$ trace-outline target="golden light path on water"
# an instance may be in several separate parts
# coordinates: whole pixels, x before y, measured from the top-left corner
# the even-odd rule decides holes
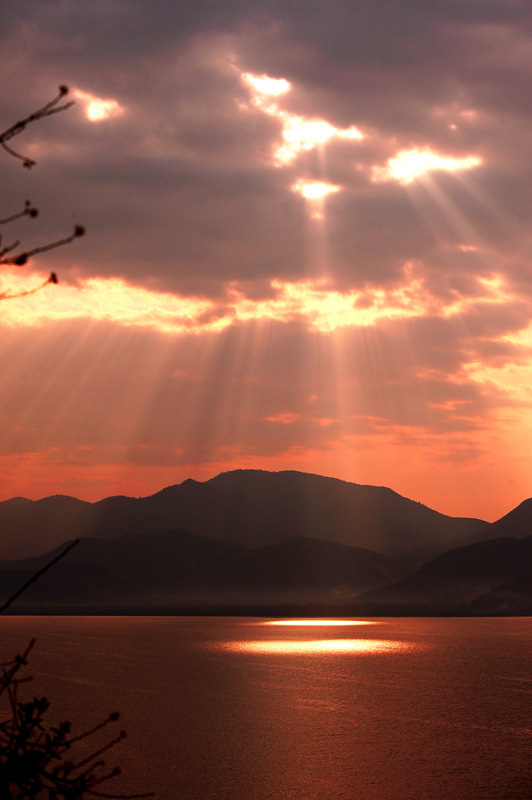
[[[227,645],[227,649],[242,652],[264,654],[311,654],[381,653],[395,651],[404,651],[412,648],[408,643],[383,640],[343,639],[322,639],[320,640],[275,640],[234,642]]]
[[[415,646],[411,643],[379,639],[348,638],[336,639],[323,638],[319,639],[289,638],[274,640],[254,640],[229,642],[224,645],[224,649],[242,653],[291,655],[304,654],[350,654],[404,652],[410,650]],[[306,628],[310,627],[319,628],[378,625],[383,623],[374,621],[341,619],[291,619],[287,620],[272,620],[250,623],[261,628],[272,626],[278,626],[300,628]]]
[[[292,620],[279,620],[265,621],[258,624],[269,626],[317,626],[321,627],[338,626],[352,626],[371,625],[380,624],[374,621],[349,620],[345,619],[296,619]]]

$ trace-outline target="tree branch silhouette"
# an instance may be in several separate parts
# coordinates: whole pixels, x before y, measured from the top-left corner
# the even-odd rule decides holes
[[[0,608],[0,614],[3,614],[12,603],[31,585],[35,582],[47,571],[63,558],[79,543],[80,539],[78,538],[69,544],[58,556],[53,559],[41,569],[34,573],[34,575],[13,594]]]
[[[0,146],[10,155],[17,159],[21,160],[22,166],[29,169],[36,165],[36,161],[28,157],[23,155],[7,145],[7,141],[9,141],[23,132],[29,124],[41,119],[66,110],[73,105],[76,101],[69,101],[60,106],[59,104],[62,99],[70,91],[66,85],[60,85],[58,91],[58,95],[46,104],[40,109],[14,124],[0,134]]]
[[[44,717],[50,705],[46,697],[35,697],[26,703],[19,700],[19,687],[31,680],[31,676],[20,677],[19,673],[28,663],[28,657],[35,643],[34,638],[21,654],[0,665],[0,708],[7,706],[7,716],[0,719],[0,800],[77,800],[83,797],[115,798],[119,800],[142,800],[153,797],[153,793],[143,794],[109,794],[99,791],[99,787],[121,773],[117,767],[106,771],[105,761],[101,757],[127,736],[124,730],[88,754],[74,758],[76,746],[119,720],[118,712],[112,713],[102,722],[80,735],[71,736],[71,722],[63,722],[56,726],[47,724]],[[24,168],[32,168],[36,162],[7,144],[34,122],[71,108],[74,101],[61,102],[68,92],[68,87],[61,85],[57,96],[37,111],[16,123],[0,134],[0,146],[11,156],[21,161]],[[34,256],[68,244],[85,233],[84,226],[76,225],[71,235],[21,252],[14,252],[22,245],[19,239],[5,246],[0,234],[0,265],[23,267]],[[76,547],[80,540],[76,539],[65,547],[58,555],[37,571],[10,597],[0,607],[0,616],[35,582]],[[28,290],[14,292],[7,290],[0,292],[0,300],[31,295],[49,283],[58,283],[57,275],[53,271],[44,282]],[[32,219],[38,216],[38,209],[27,199],[23,209],[0,220],[0,225],[12,223],[26,216]]]
[[[70,736],[71,722],[63,722],[55,726],[48,726],[43,718],[51,705],[45,696],[24,703],[19,700],[19,686],[31,680],[31,677],[18,677],[18,672],[28,664],[28,657],[37,640],[32,639],[22,655],[16,655],[11,661],[0,664],[0,701],[6,697],[9,715],[0,721],[0,800],[19,800],[45,797],[49,800],[76,800],[87,796],[125,800],[143,800],[154,797],[154,793],[130,794],[111,794],[97,791],[97,787],[120,774],[120,768],[107,769],[101,756],[127,737],[124,730],[88,755],[77,760],[68,757],[75,746],[119,720],[119,712],[113,712],[105,720],[79,735]],[[0,614],[4,613],[25,590],[62,559],[80,542],[76,539],[65,547],[59,554],[31,576],[0,608]]]
[[[11,156],[21,161],[23,167],[30,169],[35,166],[36,161],[24,155],[6,143],[24,132],[28,126],[42,119],[69,109],[76,101],[61,102],[69,91],[67,85],[60,85],[56,97],[39,109],[0,133],[0,146]],[[75,239],[85,234],[85,228],[81,225],[75,225],[73,233],[69,236],[15,254],[13,253],[21,244],[20,239],[3,247],[3,239],[0,234],[0,265],[9,265],[17,267],[25,266],[31,257],[71,243]],[[52,272],[44,282],[30,289],[19,291],[4,290],[0,295],[0,300],[26,296],[35,293],[50,283],[59,283],[56,273]],[[39,210],[32,204],[30,200],[26,200],[23,209],[0,220],[0,225],[8,224],[27,216],[33,219],[38,216]]]

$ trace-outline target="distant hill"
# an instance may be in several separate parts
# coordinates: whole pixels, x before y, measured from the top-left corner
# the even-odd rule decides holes
[[[454,544],[458,545],[463,545],[472,544],[490,539],[510,537],[521,539],[532,535],[532,498],[529,498],[498,520],[490,524],[487,523],[471,536],[467,537],[463,540]]]
[[[156,533],[178,528],[189,530],[193,533],[255,547],[275,544],[292,537],[307,537],[370,549],[418,564],[449,547],[452,543],[475,535],[489,524],[480,520],[449,517],[401,496],[388,488],[362,485],[295,471],[271,472],[256,470],[238,470],[224,473],[203,483],[190,479],[145,498],[111,497],[93,504],[69,497],[55,496],[36,501],[0,502],[0,558],[13,559],[42,553],[65,541],[81,536],[110,539],[137,531]]]
[[[482,535],[489,533],[485,538],[498,538],[507,537],[524,538],[532,535],[532,498],[529,498],[498,520],[490,525],[488,529],[479,531]]]
[[[382,586],[404,574],[403,566],[392,559],[368,550],[305,538],[294,538],[278,544],[255,549],[182,531],[173,531],[162,534],[128,534],[113,540],[83,539],[64,561],[58,563],[27,590],[17,603],[18,607],[83,607],[87,609],[142,607],[148,611],[152,607],[162,608],[174,605],[209,604],[319,603],[346,602],[370,587]],[[45,555],[19,561],[0,562],[0,598],[3,602],[35,572],[59,553],[60,549]]]
[[[532,573],[532,536],[524,539],[506,538],[491,540],[450,550],[430,561],[402,580],[388,587],[367,592],[357,598],[357,603],[380,613],[387,610],[395,613],[403,609],[405,613],[432,612],[441,613],[470,610],[480,613],[483,609],[488,613],[500,600],[502,592],[507,591],[500,585],[516,581]]]
[[[475,600],[471,605],[472,613],[503,615],[532,615],[532,573],[525,576],[493,588],[486,594]]]

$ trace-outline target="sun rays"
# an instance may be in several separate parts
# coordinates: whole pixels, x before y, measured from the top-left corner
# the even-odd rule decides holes
[[[432,295],[420,272],[407,262],[400,283],[387,289],[369,287],[341,291],[332,287],[325,276],[297,282],[271,280],[273,296],[258,299],[247,296],[243,287],[234,281],[226,287],[226,294],[219,300],[158,291],[129,283],[117,278],[78,278],[75,285],[64,283],[48,291],[29,298],[16,298],[5,302],[0,325],[42,328],[45,324],[79,320],[113,323],[124,327],[153,329],[161,333],[177,335],[188,334],[219,333],[239,324],[266,321],[285,323],[301,319],[310,329],[326,334],[341,329],[371,327],[385,321],[415,318],[429,315],[444,318],[462,317],[468,309],[514,301],[518,298],[501,274],[493,273],[477,277],[478,293],[472,298],[452,296],[445,302]],[[37,273],[3,272],[5,281],[15,289],[39,278]]]
[[[83,271],[61,262],[60,284],[31,297],[3,303],[0,324],[8,340],[33,342],[6,357],[6,378],[18,381],[23,400],[17,405],[13,394],[3,408],[8,454],[0,464],[7,479],[16,460],[26,454],[28,474],[71,468],[90,482],[91,469],[115,487],[148,485],[151,490],[188,475],[208,477],[223,469],[241,466],[313,470],[357,481],[384,482],[409,494],[409,485],[433,489],[447,468],[447,496],[459,497],[458,469],[485,478],[483,440],[506,436],[518,450],[529,435],[517,436],[521,423],[529,430],[530,335],[525,254],[517,269],[503,243],[513,228],[512,214],[488,187],[497,169],[497,151],[479,131],[487,122],[483,111],[456,100],[426,99],[394,120],[385,113],[373,113],[372,97],[353,93],[353,103],[340,104],[341,82],[330,91],[305,79],[288,58],[267,67],[263,51],[239,50],[237,37],[198,42],[178,58],[163,111],[143,111],[115,83],[100,97],[102,83],[73,91],[80,107],[74,121],[84,128],[80,149],[91,134],[100,144],[104,172],[124,187],[119,201],[137,221],[163,219],[153,238],[129,228],[132,245],[124,256],[121,245],[83,256]],[[33,285],[42,277],[36,269],[3,274],[4,283],[15,291]],[[150,172],[154,172],[143,206],[135,207],[132,200]],[[60,142],[49,150],[71,166],[75,153]],[[96,235],[114,225],[95,207]],[[115,200],[110,180],[98,194],[97,204]],[[31,153],[46,146],[38,141],[29,144]],[[19,361],[30,377],[22,381]],[[42,362],[30,357],[35,346]],[[126,118],[130,137],[123,139]]]

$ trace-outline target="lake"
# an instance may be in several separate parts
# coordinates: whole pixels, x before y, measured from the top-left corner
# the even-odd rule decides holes
[[[264,619],[183,617],[0,617],[1,661],[22,650],[32,636],[38,639],[29,663],[34,682],[26,686],[26,695],[45,695],[51,700],[50,721],[71,720],[77,733],[118,709],[129,736],[105,757],[109,766],[121,765],[124,775],[101,791],[155,791],[159,800],[488,800],[523,800],[532,796],[532,623],[530,618],[478,619],[421,618],[350,620],[356,624],[270,624]]]

